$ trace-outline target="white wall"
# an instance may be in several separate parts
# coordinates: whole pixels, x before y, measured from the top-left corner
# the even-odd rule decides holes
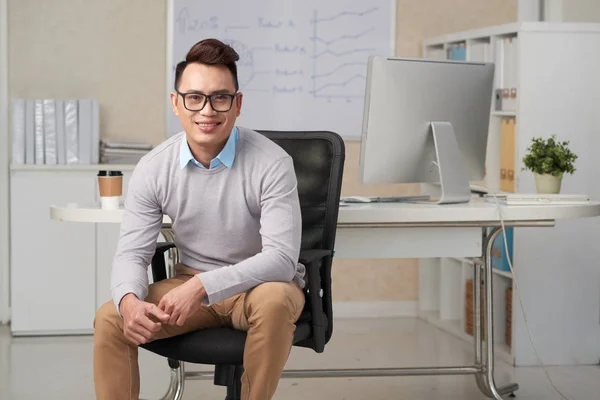
[[[563,0],[563,21],[568,22],[600,22],[600,0]]]
[[[7,0],[0,0],[0,324],[5,323],[9,320],[9,218],[9,174],[8,167],[9,159],[8,116],[8,75],[7,71],[8,61],[8,55]]]
[[[538,21],[542,20],[543,16],[543,4],[544,0],[519,0],[517,5],[518,9],[518,21],[522,22],[531,21]]]
[[[600,0],[544,0],[543,7],[544,20],[555,22],[600,22]],[[528,0],[519,0],[525,2]]]

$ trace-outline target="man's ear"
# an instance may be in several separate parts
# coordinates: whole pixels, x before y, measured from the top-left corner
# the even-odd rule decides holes
[[[242,103],[243,97],[243,93],[239,92],[238,93],[236,97],[237,112],[237,116],[239,116],[241,112]]]
[[[178,101],[179,95],[175,92],[171,92],[170,97],[171,104],[173,113],[178,116],[179,115],[178,108]]]

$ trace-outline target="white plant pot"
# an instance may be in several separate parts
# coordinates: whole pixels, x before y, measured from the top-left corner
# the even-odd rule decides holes
[[[538,193],[555,194],[559,194],[561,187],[562,177],[558,177],[548,174],[534,174],[536,187]]]

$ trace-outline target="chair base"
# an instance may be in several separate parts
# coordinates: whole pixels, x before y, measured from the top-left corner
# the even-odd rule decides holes
[[[243,367],[240,365],[215,365],[214,384],[227,387],[227,394],[225,400],[241,400],[241,377],[243,373]]]
[[[242,365],[216,365],[213,377],[214,385],[223,386],[227,387],[225,400],[241,400],[241,377],[244,370]],[[184,362],[168,359],[171,372],[170,382],[167,391],[159,400],[182,400],[186,374],[184,368]]]
[[[169,386],[166,393],[158,400],[181,400],[183,396],[185,381],[185,376],[184,363],[169,359],[170,373],[170,379]]]

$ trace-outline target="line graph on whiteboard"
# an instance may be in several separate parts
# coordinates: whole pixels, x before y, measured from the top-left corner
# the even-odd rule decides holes
[[[369,55],[391,55],[391,4],[393,0],[374,0],[367,2],[359,0],[340,0],[333,2],[314,0],[299,2],[288,0],[263,0],[262,6],[252,6],[241,0],[211,3],[200,0],[174,0],[173,17],[172,76],[177,63],[183,59],[190,47],[203,38],[215,37],[232,46],[238,54],[238,79],[245,101],[240,123],[264,129],[318,129],[345,130],[357,134],[360,127]],[[170,133],[179,128],[170,129],[177,121],[169,121]]]
[[[353,99],[362,99],[364,88],[366,64],[364,55],[378,50],[372,47],[356,47],[356,41],[362,38],[368,38],[368,34],[376,29],[361,27],[360,18],[377,11],[378,7],[372,7],[364,11],[354,12],[344,11],[332,16],[319,18],[318,11],[314,10],[312,19],[313,33],[311,40],[313,45],[311,82],[312,86],[310,93],[315,97],[324,98],[329,101],[333,98],[344,99],[349,102]],[[319,35],[321,31],[320,26],[333,23],[337,20],[351,16],[358,16],[356,23],[347,27],[353,31],[344,33],[332,38],[327,39]],[[321,62],[326,57],[330,57],[333,61],[326,64]],[[348,44],[349,48],[339,49],[343,44]]]

